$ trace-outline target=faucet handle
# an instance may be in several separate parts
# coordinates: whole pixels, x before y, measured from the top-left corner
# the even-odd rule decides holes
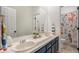
[[[23,44],[25,41],[25,39],[23,39],[22,42]]]
[[[20,40],[20,44],[22,44],[22,40]]]

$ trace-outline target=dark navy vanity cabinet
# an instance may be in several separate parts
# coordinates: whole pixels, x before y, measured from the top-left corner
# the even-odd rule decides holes
[[[44,46],[35,52],[36,53],[57,53],[59,48],[59,37],[55,37],[57,38],[53,39]]]

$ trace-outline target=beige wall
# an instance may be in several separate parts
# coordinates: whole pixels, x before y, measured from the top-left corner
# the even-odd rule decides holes
[[[27,6],[23,7],[25,6],[13,6],[11,7],[16,9],[16,32],[17,30],[16,36],[18,36],[27,35],[32,33],[32,7]]]

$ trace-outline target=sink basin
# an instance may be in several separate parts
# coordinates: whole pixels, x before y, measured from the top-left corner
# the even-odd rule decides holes
[[[36,45],[35,42],[31,41],[26,41],[28,42],[25,42],[21,44],[19,43],[15,44],[15,46],[13,48],[14,51],[19,52],[26,51],[32,48]]]

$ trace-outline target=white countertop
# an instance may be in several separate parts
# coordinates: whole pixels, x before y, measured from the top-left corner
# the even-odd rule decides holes
[[[57,37],[59,35],[51,35],[49,36],[45,37],[47,36],[45,36],[41,38],[35,39],[34,39],[29,36],[24,36],[16,38],[14,39],[24,39],[31,40],[37,43],[36,44],[33,48],[32,48],[28,50],[20,52],[23,53],[32,53],[38,50],[46,44]],[[8,47],[7,51],[0,51],[0,52],[5,53],[17,53],[11,49],[14,47],[10,46],[12,47]],[[14,42],[13,45],[16,45]],[[29,37],[31,39],[26,38]]]

